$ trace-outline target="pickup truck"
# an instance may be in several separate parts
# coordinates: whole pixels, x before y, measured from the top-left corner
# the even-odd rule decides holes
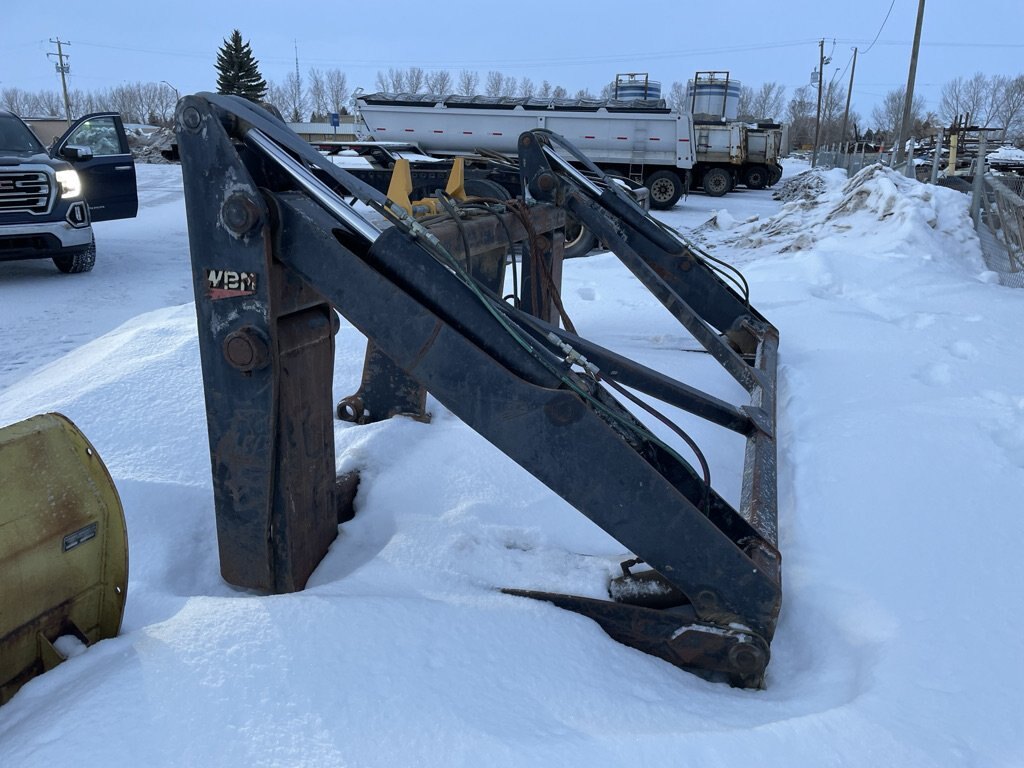
[[[0,261],[50,258],[62,273],[82,273],[93,269],[97,250],[91,222],[135,217],[138,207],[136,171],[121,118],[117,113],[96,113],[79,118],[47,149],[23,120],[9,111],[0,110]]]

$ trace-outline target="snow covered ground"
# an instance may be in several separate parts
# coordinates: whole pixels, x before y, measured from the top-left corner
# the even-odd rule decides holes
[[[718,200],[695,194],[661,217],[745,270],[755,306],[781,330],[779,467],[784,602],[765,690],[752,692],[709,683],[609,639],[593,622],[545,604],[501,595],[495,588],[513,586],[600,595],[622,548],[434,403],[430,425],[398,419],[368,427],[337,426],[338,465],[363,472],[357,510],[302,594],[264,597],[231,588],[219,578],[180,169],[165,165],[139,167],[141,207],[136,221],[97,224],[98,266],[88,275],[62,276],[47,262],[0,263],[0,425],[53,409],[69,415],[97,446],[119,487],[129,527],[131,574],[123,631],[26,685],[0,712],[0,766],[482,766],[885,766],[1024,766],[1024,688],[1021,542],[1024,538],[1024,393],[1019,341],[1024,292],[997,286],[984,269],[963,196],[870,168],[848,183],[840,171],[823,173],[818,193],[784,202],[745,189]],[[713,379],[681,328],[609,253],[565,264],[565,305],[582,333],[693,384]],[[741,461],[732,437],[708,427],[695,432],[732,497]],[[364,341],[344,322],[338,340],[335,395],[351,394],[360,371]]]

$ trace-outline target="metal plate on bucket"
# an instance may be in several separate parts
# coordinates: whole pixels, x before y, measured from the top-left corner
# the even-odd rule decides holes
[[[125,523],[121,503],[109,473],[91,444],[68,418],[51,412],[0,429],[0,705],[10,699],[25,682],[64,660],[53,644],[59,637],[70,635],[87,645],[118,634],[126,599],[128,555]]]

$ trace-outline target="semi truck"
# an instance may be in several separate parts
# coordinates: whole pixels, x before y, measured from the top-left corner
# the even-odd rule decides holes
[[[515,155],[518,136],[526,130],[545,129],[561,135],[580,147],[591,161],[605,172],[641,183],[650,190],[651,208],[670,209],[690,187],[701,188],[710,196],[723,196],[740,183],[755,189],[771,185],[781,177],[780,154],[782,131],[776,124],[761,124],[755,127],[736,121],[706,119],[694,120],[693,114],[671,110],[662,99],[608,100],[578,99],[549,99],[395,93],[375,93],[356,96],[356,108],[369,139],[416,143],[426,154],[451,155],[483,151]]]

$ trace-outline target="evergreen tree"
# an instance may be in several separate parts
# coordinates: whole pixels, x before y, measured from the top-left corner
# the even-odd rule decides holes
[[[267,91],[267,84],[260,74],[258,67],[258,61],[254,58],[248,42],[243,43],[240,32],[237,28],[232,33],[230,39],[226,39],[218,52],[215,67],[218,73],[217,84],[217,92],[221,94],[231,94],[238,95],[255,102],[263,100]]]

